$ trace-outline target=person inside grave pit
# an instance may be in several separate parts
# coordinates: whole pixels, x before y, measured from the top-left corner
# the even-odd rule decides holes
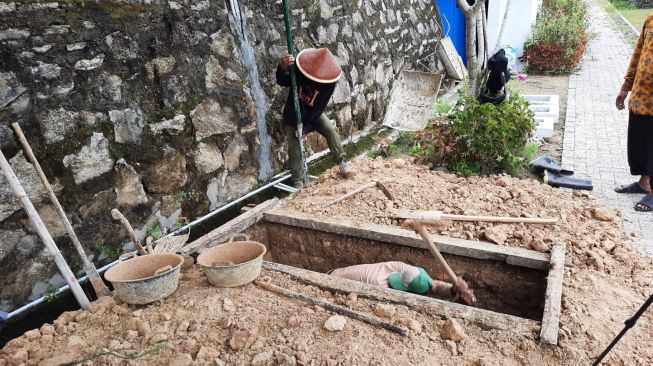
[[[405,291],[453,301],[469,305],[471,305],[476,301],[472,291],[464,280],[459,277],[457,286],[438,280],[433,280],[423,268],[413,266],[399,261],[381,262],[380,263],[356,265],[332,270],[328,274],[339,277],[401,291]]]
[[[316,131],[326,138],[334,163],[339,165],[340,174],[347,178],[353,176],[354,172],[346,160],[346,155],[341,143],[338,130],[334,125],[334,121],[327,118],[324,111],[335,89],[336,84],[342,75],[342,69],[336,57],[326,48],[310,48],[300,52],[297,57],[296,68],[297,89],[304,135]],[[289,91],[283,112],[283,127],[288,140],[288,147],[289,163],[294,186],[301,189],[306,181],[303,169],[302,153],[297,133],[297,122],[292,91]],[[291,88],[291,68],[295,63],[295,59],[291,54],[287,54],[281,58],[276,73],[276,81],[278,85]]]

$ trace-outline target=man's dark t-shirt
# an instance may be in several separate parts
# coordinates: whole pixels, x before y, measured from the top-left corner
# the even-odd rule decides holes
[[[303,124],[303,133],[308,133],[317,130],[319,126],[318,120],[320,116],[324,111],[335,89],[336,83],[326,84],[318,83],[304,76],[297,67],[297,84],[301,115]],[[298,125],[297,124],[292,93],[293,92],[289,91],[283,112],[283,118],[284,122],[294,126]],[[276,80],[278,85],[286,87],[291,87],[291,77],[289,72],[278,66],[276,73]]]

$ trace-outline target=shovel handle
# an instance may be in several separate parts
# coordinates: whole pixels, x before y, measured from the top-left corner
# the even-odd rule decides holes
[[[421,223],[410,220],[405,223],[413,228],[427,243],[429,248],[435,256],[440,263],[444,268],[452,284],[455,286],[458,284],[458,278],[441,254],[439,250],[435,245],[430,236],[425,228]]]

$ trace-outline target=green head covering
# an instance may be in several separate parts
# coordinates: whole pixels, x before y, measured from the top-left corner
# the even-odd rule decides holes
[[[391,288],[402,291],[406,291],[421,294],[427,293],[431,288],[432,284],[432,280],[425,270],[422,268],[418,268],[418,271],[408,271],[391,273],[388,279],[389,284]]]

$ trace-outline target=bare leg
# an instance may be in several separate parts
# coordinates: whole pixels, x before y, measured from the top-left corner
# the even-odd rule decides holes
[[[640,178],[639,183],[642,188],[648,192],[651,192],[651,185],[650,176],[648,176],[642,175]]]

